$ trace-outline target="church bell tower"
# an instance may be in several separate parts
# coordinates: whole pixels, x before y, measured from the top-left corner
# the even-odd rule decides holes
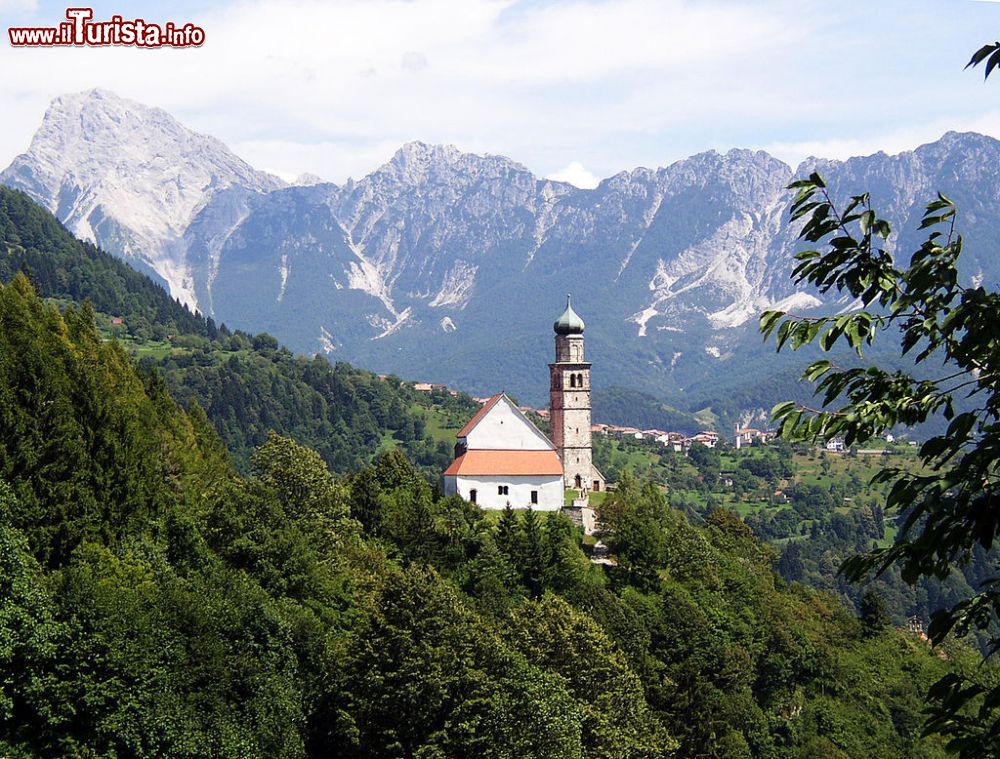
[[[550,364],[550,409],[551,437],[563,466],[565,487],[579,489],[584,491],[602,489],[603,480],[594,467],[592,462],[590,364],[584,360],[584,321],[574,312],[568,295],[566,309],[554,323],[555,339],[555,363]]]

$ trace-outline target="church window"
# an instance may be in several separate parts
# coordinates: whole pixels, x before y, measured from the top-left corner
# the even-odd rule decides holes
[[[474,504],[477,503],[477,490],[475,489],[471,489],[469,498],[470,502]]]
[[[537,505],[538,503],[538,491],[533,489],[530,493],[531,503]]]
[[[509,495],[509,486],[505,485],[499,485],[498,488],[498,495]]]
[[[571,374],[570,377],[570,386],[572,387],[576,387],[576,375]]]

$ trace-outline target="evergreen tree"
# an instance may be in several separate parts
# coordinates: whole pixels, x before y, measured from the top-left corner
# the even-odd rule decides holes
[[[508,503],[506,508],[502,511],[496,529],[496,545],[511,563],[517,564],[519,556],[519,541],[520,525],[516,513]]]
[[[861,598],[860,611],[860,617],[867,635],[876,635],[890,625],[890,620],[886,612],[885,603],[881,596],[874,589],[868,589]]]
[[[548,566],[550,557],[547,542],[543,533],[542,525],[537,513],[529,507],[524,514],[518,539],[518,563],[522,576],[522,581],[531,597],[539,597],[544,589],[545,572]]]

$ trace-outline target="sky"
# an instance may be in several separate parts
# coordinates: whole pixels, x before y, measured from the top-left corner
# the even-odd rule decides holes
[[[99,87],[168,111],[188,127],[218,137],[251,164],[289,179],[306,172],[337,182],[360,177],[387,161],[401,144],[411,140],[451,144],[471,152],[507,155],[536,173],[587,186],[625,169],[662,166],[707,149],[762,148],[793,166],[808,156],[834,158],[911,149],[950,130],[977,131],[1000,137],[1000,77],[985,83],[981,71],[962,71],[973,50],[1000,37],[1000,3],[987,0],[757,0],[373,0],[180,2],[93,3],[96,21],[116,15],[154,22],[196,23],[205,29],[206,43],[197,49],[75,48],[14,48],[0,41],[0,167],[25,150],[50,101],[58,95]],[[0,0],[2,27],[53,25],[65,19],[66,5],[37,0]]]

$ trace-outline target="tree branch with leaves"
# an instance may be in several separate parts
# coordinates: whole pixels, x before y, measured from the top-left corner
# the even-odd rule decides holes
[[[850,295],[862,308],[835,316],[801,317],[776,310],[761,315],[760,332],[775,339],[778,351],[816,343],[824,353],[846,344],[861,358],[875,340],[898,339],[900,356],[912,356],[914,371],[887,371],[876,366],[842,368],[827,358],[812,362],[803,375],[823,404],[819,409],[791,401],[777,404],[771,413],[784,439],[811,441],[843,437],[846,446],[861,444],[900,425],[916,426],[942,416],[948,423],[946,432],[927,439],[918,450],[922,466],[918,472],[886,467],[871,482],[892,484],[884,505],[899,514],[903,525],[894,545],[847,559],[840,571],[854,582],[898,564],[906,582],[947,577],[954,567],[968,561],[976,544],[990,550],[1000,529],[1000,295],[981,286],[963,286],[958,267],[964,241],[956,230],[957,206],[942,193],[926,206],[920,228],[929,234],[905,266],[889,253],[892,224],[878,215],[868,194],[855,195],[840,208],[820,175],[815,173],[792,184],[791,222],[802,224],[798,237],[813,247],[798,253],[792,280],[826,292]],[[926,731],[951,736],[950,746],[966,755],[982,755],[1000,745],[1000,685],[987,681],[985,671],[980,681],[953,673],[931,689]],[[993,631],[991,654],[1000,649],[1000,578],[985,583],[975,596],[934,614],[928,632],[935,646],[951,634],[960,636],[974,628]],[[1000,42],[979,49],[968,66],[986,62],[986,77],[1000,64]]]

